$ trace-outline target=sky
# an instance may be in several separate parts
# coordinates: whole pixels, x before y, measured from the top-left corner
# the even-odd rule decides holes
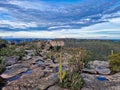
[[[9,38],[71,38],[90,39],[120,39],[120,0],[0,0],[0,37]]]

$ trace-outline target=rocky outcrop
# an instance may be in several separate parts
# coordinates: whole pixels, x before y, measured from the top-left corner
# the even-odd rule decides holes
[[[120,73],[116,73],[118,74],[103,76],[105,75],[94,75],[82,73],[84,74],[80,75],[84,78],[84,81],[85,83],[82,89],[80,90],[119,90],[120,86]],[[96,78],[101,77],[107,78],[104,80],[102,79],[100,80]]]
[[[60,41],[59,39],[59,41],[55,40],[51,40],[53,41],[50,41],[50,43],[53,47],[56,46],[64,46],[64,41]]]
[[[32,59],[32,58],[35,54],[34,50],[25,50],[25,54],[26,53],[24,57],[22,58],[25,60]]]
[[[57,82],[59,78],[58,77],[58,73],[54,74],[53,74],[46,78],[43,78],[41,81],[40,85],[37,87],[40,88],[41,90],[45,90],[52,86]]]
[[[94,74],[98,74],[96,73],[100,74],[107,75],[111,73],[111,72],[109,68],[109,62],[107,61],[101,61],[95,60],[97,61],[92,61],[88,62],[88,66],[87,64],[88,67],[84,69],[83,68],[83,72]]]
[[[109,75],[111,72],[109,68],[96,68],[96,71],[98,74]]]
[[[0,76],[4,78],[10,78],[19,74],[28,70],[29,69],[19,64],[14,64],[16,65],[13,65],[7,68]]]
[[[101,67],[108,68],[109,66],[109,62],[107,61],[102,61],[94,60],[96,61],[92,61],[88,62],[88,68],[92,68],[93,69]]]
[[[94,69],[90,69],[84,68],[83,71],[84,73],[97,74],[97,71]]]
[[[18,62],[16,61],[18,61],[20,57],[18,56],[13,56],[9,57],[6,57],[5,60],[5,65],[8,66],[12,65],[16,63]]]
[[[37,87],[40,83],[41,79],[44,75],[44,73],[45,72],[41,71],[41,69],[37,68],[36,69],[35,68],[31,74],[26,74],[22,75],[20,79],[10,82],[9,81],[7,86],[2,89],[4,90],[33,90],[37,89]]]

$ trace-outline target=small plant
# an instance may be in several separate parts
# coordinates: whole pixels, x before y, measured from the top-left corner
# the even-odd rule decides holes
[[[82,88],[84,81],[83,83],[83,79],[80,75],[82,71],[82,70],[84,67],[84,63],[83,62],[84,60],[87,56],[86,50],[81,48],[72,48],[71,51],[69,50],[71,54],[72,52],[71,57],[72,55],[71,59],[68,60],[68,64],[69,68],[68,66],[69,70],[68,68],[69,71],[66,72],[65,77],[63,74],[64,78],[61,77],[61,81],[57,83],[59,84],[58,85],[64,88],[68,88],[70,90],[80,90]],[[62,58],[61,60],[62,57],[60,53],[60,59],[59,66],[60,64],[59,69],[61,73],[62,70],[62,60],[61,62]]]
[[[63,71],[62,68],[62,53],[60,53],[60,57],[59,66],[59,77],[61,84],[63,80],[64,79],[66,74],[66,70]]]
[[[5,60],[4,57],[0,57],[0,64],[3,65],[5,64]]]
[[[0,75],[4,70],[5,61],[4,57],[0,57]]]
[[[109,60],[111,68],[112,71],[115,72],[120,72],[120,53],[116,54],[113,54],[109,56]]]
[[[84,84],[83,79],[80,75],[79,73],[67,72],[65,77],[62,82],[63,83],[58,82],[58,85],[64,88],[68,88],[70,90],[80,90],[82,88],[83,84]]]
[[[114,53],[113,49],[112,51],[111,49],[111,55],[115,54]]]

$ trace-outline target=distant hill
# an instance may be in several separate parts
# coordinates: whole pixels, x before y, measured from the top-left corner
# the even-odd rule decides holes
[[[65,39],[55,39],[58,40],[63,40],[65,43],[65,47],[73,47],[75,48],[79,47],[86,48],[91,54],[91,59],[94,60],[98,59],[99,60],[107,60],[108,55],[112,54],[111,53],[111,50],[115,51],[113,52],[116,53],[120,52],[120,40],[103,40],[89,39],[76,39],[72,38],[68,39],[69,38]]]

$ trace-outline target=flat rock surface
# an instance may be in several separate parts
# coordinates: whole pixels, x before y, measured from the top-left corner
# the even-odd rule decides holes
[[[44,75],[44,74],[43,70],[42,72],[41,69],[37,68],[33,70],[33,73],[28,75],[26,74],[22,76],[21,77],[20,79],[10,82],[8,82],[7,86],[4,87],[3,90],[32,90],[36,88],[37,88],[38,85],[41,80],[41,79]]]
[[[6,69],[1,75],[1,77],[6,78],[10,78],[14,76],[19,74],[28,70],[29,69],[19,64],[16,64]]]
[[[88,67],[93,69],[101,67],[105,67],[108,68],[109,66],[109,62],[107,61],[102,61],[94,60],[96,61],[92,61],[88,62]]]
[[[104,75],[106,76],[102,75],[95,75],[87,74],[83,73],[82,76],[84,79],[85,83],[83,88],[81,89],[84,90],[120,90],[120,73],[119,73],[112,75]],[[97,77],[103,78],[103,77],[107,79],[105,80],[98,80]]]

